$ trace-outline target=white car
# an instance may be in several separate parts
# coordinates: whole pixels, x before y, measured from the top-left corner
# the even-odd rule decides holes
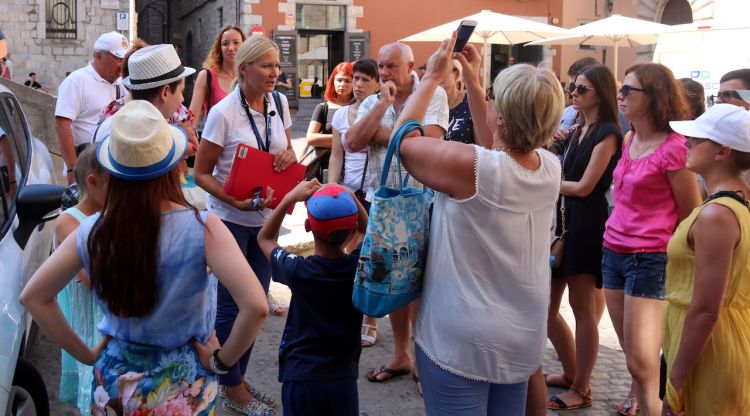
[[[53,166],[49,151],[43,143],[31,135],[26,119],[17,100],[10,90],[0,84],[0,415],[49,415],[49,405],[47,392],[42,378],[37,370],[23,358],[25,349],[32,342],[35,329],[28,314],[18,302],[19,295],[29,278],[50,253],[53,225],[44,223],[59,215],[63,188],[53,184]]]

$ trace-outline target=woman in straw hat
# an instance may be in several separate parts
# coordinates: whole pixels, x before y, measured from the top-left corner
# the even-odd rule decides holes
[[[167,124],[162,113],[145,100],[134,100],[113,116],[110,135],[97,146],[97,160],[111,174],[103,213],[85,219],[73,237],[67,239],[37,271],[21,294],[20,301],[55,342],[83,364],[94,365],[95,377],[91,413],[97,415],[158,413],[204,415],[213,414],[218,387],[215,373],[223,373],[236,362],[257,336],[268,309],[261,287],[226,227],[213,215],[199,212],[186,203],[179,188],[177,167],[188,142],[183,131]],[[89,274],[94,295],[105,317],[97,328],[105,337],[95,348],[90,348],[78,337],[65,320],[54,297],[81,267]],[[206,273],[207,265],[231,293],[240,309],[236,325],[221,349],[212,330],[216,309],[213,302],[217,282]]]
[[[195,171],[196,183],[208,193],[207,205],[228,227],[242,249],[244,257],[253,269],[267,294],[271,278],[271,266],[257,244],[257,235],[272,211],[268,208],[273,201],[273,190],[268,187],[265,199],[239,199],[224,193],[224,184],[228,177],[237,147],[243,144],[274,155],[273,165],[276,171],[283,171],[297,160],[291,145],[291,119],[285,95],[273,96],[274,88],[280,72],[279,48],[273,41],[261,36],[251,36],[240,47],[237,54],[237,77],[234,88],[230,94],[213,107],[208,117],[196,158]],[[250,347],[227,376],[221,376],[222,395],[227,394],[223,406],[236,413],[252,415],[259,414],[266,415],[271,414],[275,399],[269,394],[257,390],[244,378],[251,353]],[[220,283],[217,296],[218,310],[215,327],[220,341],[225,340],[237,319],[237,308],[230,293]]]
[[[663,349],[667,364],[668,377],[664,414],[713,415],[737,415],[750,413],[750,271],[747,255],[750,250],[750,189],[742,178],[742,173],[750,168],[750,114],[742,108],[729,104],[716,104],[694,121],[674,121],[669,124],[677,132],[687,137],[688,153],[686,167],[704,178],[710,197],[680,223],[669,243],[666,286],[667,307],[663,330]]]

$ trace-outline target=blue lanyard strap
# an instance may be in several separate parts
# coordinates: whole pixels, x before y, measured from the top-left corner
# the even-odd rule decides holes
[[[257,141],[259,149],[265,152],[269,152],[270,146],[271,124],[267,109],[268,103],[264,94],[264,110],[263,112],[266,126],[265,143],[261,140],[261,136],[253,117],[252,116],[241,87],[240,86],[239,91],[241,103],[245,111]]]

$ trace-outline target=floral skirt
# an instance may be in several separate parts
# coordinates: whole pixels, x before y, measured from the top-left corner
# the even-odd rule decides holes
[[[202,366],[192,345],[188,343],[176,349],[167,351],[129,343],[112,338],[94,366],[93,396],[91,414],[99,416],[125,415],[130,416],[148,415],[153,416],[165,415],[180,416],[207,416],[215,414],[215,401],[218,390],[218,383],[215,374]]]

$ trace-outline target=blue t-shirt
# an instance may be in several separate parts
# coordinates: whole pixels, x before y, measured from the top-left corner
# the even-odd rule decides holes
[[[271,252],[272,275],[275,281],[287,285],[293,293],[285,327],[279,347],[279,382],[302,381],[328,381],[345,378],[358,378],[358,366],[361,349],[360,331],[363,315],[353,307],[352,300],[354,277],[360,253],[359,248],[352,253],[341,258],[333,259],[317,256],[299,257],[278,247]]]

